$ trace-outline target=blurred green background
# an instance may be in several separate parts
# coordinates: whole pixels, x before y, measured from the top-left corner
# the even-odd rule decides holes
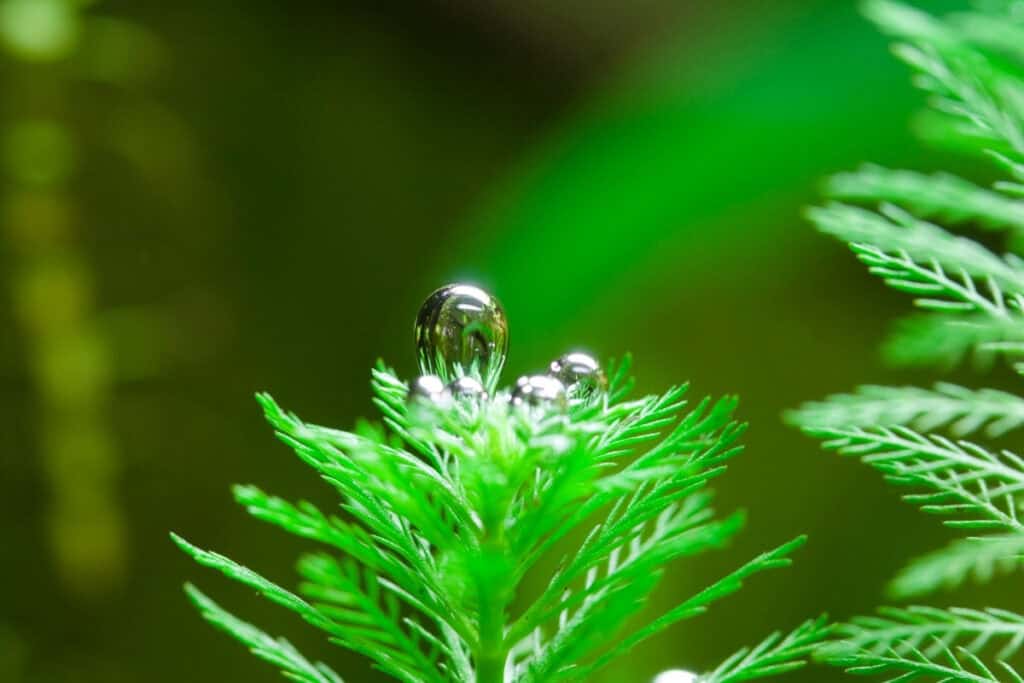
[[[370,363],[381,356],[407,377],[415,372],[410,325],[422,297],[443,282],[468,278],[498,294],[510,318],[513,343],[506,377],[538,368],[573,345],[610,357],[632,350],[641,392],[692,379],[695,393],[740,393],[749,449],[718,484],[720,509],[748,508],[750,525],[734,548],[677,567],[658,595],[663,604],[687,595],[756,552],[806,531],[812,538],[792,570],[755,578],[743,592],[649,644],[601,680],[644,681],[670,665],[701,671],[742,645],[824,610],[841,617],[877,605],[885,580],[908,558],[940,544],[946,533],[900,501],[868,469],[826,454],[779,422],[784,408],[863,382],[923,382],[932,375],[884,370],[876,350],[888,323],[908,304],[869,279],[844,249],[813,233],[800,216],[824,174],[866,161],[984,173],[913,142],[909,124],[922,99],[853,3],[821,0],[762,2],[427,0],[400,2],[307,0],[230,2],[0,0],[1,329],[0,346],[0,682],[275,681],[278,674],[199,621],[180,593],[181,582],[193,579],[241,616],[280,632],[354,681],[379,680],[363,663],[329,647],[293,619],[191,563],[167,539],[171,528],[287,583],[300,544],[249,518],[230,501],[229,483],[252,482],[281,495],[329,503],[332,493],[271,436],[250,396],[263,388],[308,420],[343,426],[372,413],[367,386]],[[1020,606],[1024,600],[1004,583],[939,600]],[[791,680],[838,679],[834,671],[810,669]]]

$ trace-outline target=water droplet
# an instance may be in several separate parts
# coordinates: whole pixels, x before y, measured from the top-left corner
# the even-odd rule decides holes
[[[438,377],[434,375],[423,375],[418,378],[411,384],[408,395],[408,399],[410,402],[419,400],[436,403],[442,398],[445,390],[445,386],[442,380]]]
[[[680,669],[670,669],[659,673],[653,679],[652,683],[696,683],[698,676],[691,672]]]
[[[477,287],[461,284],[451,284],[437,290],[430,295],[420,308],[415,325],[415,340],[420,368],[423,374],[433,374],[446,381],[468,374],[478,374],[487,390],[494,391],[507,355],[509,339],[507,322],[504,311],[496,299]]]
[[[575,400],[590,401],[595,399],[602,393],[606,392],[608,388],[608,380],[598,361],[588,354],[580,352],[571,352],[552,362],[549,368],[549,374],[560,381],[565,386],[569,397]]]
[[[532,406],[551,405],[559,407],[564,407],[566,403],[566,393],[564,385],[556,378],[547,375],[521,376],[512,392],[510,400],[513,405],[528,405]]]
[[[469,376],[464,376],[456,379],[448,384],[444,391],[444,395],[456,399],[477,399],[482,400],[487,398],[487,392],[481,383],[474,378]]]

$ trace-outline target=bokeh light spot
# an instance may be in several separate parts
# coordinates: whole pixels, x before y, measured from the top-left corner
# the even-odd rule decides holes
[[[8,50],[19,58],[34,61],[54,61],[66,57],[72,50],[77,42],[78,28],[75,9],[68,0],[5,0],[0,6],[0,39]]]

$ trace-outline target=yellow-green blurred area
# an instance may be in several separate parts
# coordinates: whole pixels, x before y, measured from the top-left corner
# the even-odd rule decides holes
[[[720,510],[748,509],[749,526],[734,547],[678,565],[656,595],[661,608],[684,598],[753,554],[806,531],[811,538],[792,569],[757,577],[739,594],[644,646],[602,676],[603,681],[644,681],[668,666],[704,671],[737,648],[824,610],[842,618],[880,603],[884,583],[906,559],[937,546],[947,534],[855,462],[842,461],[780,423],[782,410],[862,382],[925,382],[932,374],[884,370],[876,351],[887,325],[910,305],[869,278],[843,248],[814,233],[800,215],[825,174],[867,161],[923,169],[938,167],[982,177],[988,172],[917,144],[909,131],[923,99],[853,3],[822,0],[767,2],[428,0],[250,0],[246,2],[0,0],[0,222],[0,412],[0,682],[280,681],[276,672],[200,621],[181,594],[182,581],[193,580],[235,613],[291,640],[353,681],[381,680],[362,661],[330,646],[288,614],[190,563],[167,539],[172,528],[290,586],[299,543],[250,518],[230,500],[229,483],[253,483],[282,496],[330,504],[332,492],[270,434],[251,396],[263,389],[308,420],[342,427],[372,413],[368,368],[381,356],[407,378],[415,373],[411,323],[422,297],[443,282],[466,278],[502,299],[511,325],[507,382],[575,346],[609,358],[632,350],[641,392],[691,379],[694,395],[739,393],[749,449],[717,484]],[[937,600],[1020,606],[1022,599],[1006,582]],[[840,674],[816,667],[790,680],[832,680]]]

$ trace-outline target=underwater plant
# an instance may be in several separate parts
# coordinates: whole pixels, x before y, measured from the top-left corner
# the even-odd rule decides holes
[[[724,546],[744,525],[742,512],[716,518],[708,485],[739,452],[744,426],[733,419],[735,397],[686,403],[686,386],[675,386],[661,395],[630,399],[629,359],[604,368],[588,354],[573,352],[556,359],[545,373],[521,378],[510,389],[499,386],[508,347],[508,324],[498,300],[472,285],[450,285],[431,294],[416,320],[415,339],[422,376],[407,384],[381,363],[372,372],[373,399],[383,418],[348,432],[305,423],[264,393],[257,397],[279,438],[341,495],[341,514],[323,513],[308,502],[291,503],[251,486],[234,487],[235,497],[253,516],[324,547],[299,559],[300,588],[293,593],[222,555],[198,548],[175,534],[174,541],[200,564],[215,569],[301,617],[342,647],[364,655],[378,669],[403,682],[524,682],[588,680],[603,667],[679,621],[697,617],[759,572],[788,565],[803,536],[769,549],[648,622],[638,619],[669,563]],[[822,617],[738,651],[700,679],[720,683],[758,678],[795,669],[830,630]],[[205,617],[297,682],[326,683],[342,679],[326,665],[307,660],[291,644],[229,614],[190,584],[185,590]],[[522,590],[528,573],[542,573],[541,589],[530,595]],[[660,680],[680,680],[676,672],[665,672]]]
[[[910,294],[923,312],[902,322],[886,346],[886,356],[896,364],[953,366],[968,358],[988,367],[1007,360],[1016,373],[1024,375],[1024,263],[1018,255],[1024,223],[1024,3],[1017,1],[978,2],[974,10],[938,18],[899,3],[873,0],[865,5],[868,16],[900,41],[894,52],[914,70],[916,84],[931,95],[932,109],[923,121],[922,132],[970,157],[994,163],[1000,178],[988,188],[949,174],[928,175],[869,166],[831,178],[827,189],[838,201],[809,211],[818,229],[845,242],[870,271],[892,288]],[[829,448],[873,466],[892,484],[910,491],[902,497],[926,513],[942,516],[946,525],[970,534],[909,563],[888,585],[893,599],[917,598],[970,581],[983,582],[1019,567],[1024,549],[1024,525],[1019,510],[1024,483],[1024,456],[1000,445],[983,445],[981,438],[996,439],[1024,425],[1024,399],[1012,392],[939,383],[930,388],[868,386],[804,406],[787,417]],[[1003,608],[913,606],[880,608],[877,615],[855,618],[837,628],[838,638],[820,648],[820,658],[858,674],[878,674],[889,680],[990,681],[1023,679],[1013,660],[1024,645],[1024,616]],[[965,227],[979,239],[959,235],[927,219]],[[1005,238],[1012,252],[1003,254],[983,245]],[[877,204],[875,210],[846,202]]]

